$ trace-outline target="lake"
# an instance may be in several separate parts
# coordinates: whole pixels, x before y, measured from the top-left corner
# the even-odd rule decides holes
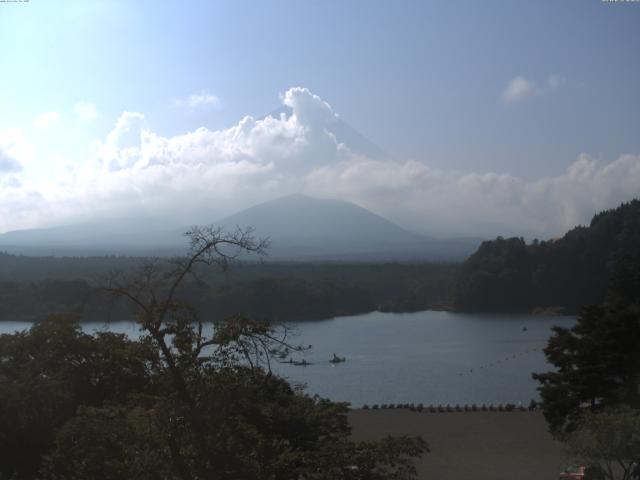
[[[543,353],[553,325],[568,327],[575,323],[574,317],[480,314],[466,314],[432,311],[402,314],[374,312],[311,322],[288,323],[295,331],[294,343],[314,346],[310,351],[293,355],[294,360],[306,360],[311,365],[299,366],[278,363],[273,370],[295,383],[305,383],[308,391],[338,401],[348,401],[354,406],[390,403],[459,404],[503,403],[526,404],[532,399],[537,399],[536,383],[531,378],[531,373],[550,370]],[[136,337],[138,332],[135,322],[111,322],[109,329]],[[0,322],[0,334],[30,327],[26,322]],[[104,324],[86,323],[82,327],[89,332],[105,328]],[[347,358],[344,363],[332,364],[328,361],[334,353]]]

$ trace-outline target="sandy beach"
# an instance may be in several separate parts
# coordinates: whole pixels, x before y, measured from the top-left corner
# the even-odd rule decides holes
[[[401,410],[352,410],[349,415],[354,438],[360,440],[376,439],[388,435],[420,435],[428,442],[431,452],[417,461],[419,479],[442,480],[556,480],[560,471],[572,461],[566,457],[562,446],[549,435],[543,415],[537,412],[515,412],[421,413]]]

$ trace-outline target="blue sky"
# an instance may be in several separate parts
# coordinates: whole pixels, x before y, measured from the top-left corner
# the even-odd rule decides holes
[[[208,133],[227,132],[248,115],[258,119],[282,106],[285,93],[298,85],[328,104],[332,111],[390,154],[389,163],[359,165],[372,175],[392,167],[395,175],[413,175],[398,181],[393,195],[376,184],[354,186],[343,181],[356,164],[339,150],[335,160],[318,157],[308,161],[304,176],[273,186],[292,171],[267,154],[230,144],[201,161],[219,168],[222,157],[238,171],[252,158],[262,167],[270,165],[272,176],[259,179],[259,185],[273,185],[259,195],[228,193],[207,199],[220,206],[209,215],[221,215],[305,183],[307,193],[346,198],[381,212],[404,224],[422,223],[415,229],[464,232],[502,230],[531,210],[536,217],[511,224],[513,230],[552,235],[615,201],[626,200],[640,183],[617,188],[605,169],[624,155],[638,156],[640,144],[640,3],[609,3],[598,1],[415,1],[276,1],[262,2],[54,1],[32,0],[27,3],[0,3],[0,156],[3,220],[0,231],[120,212],[124,203],[153,211],[153,195],[144,196],[151,180],[133,180],[135,160],[118,164],[119,175],[101,183],[110,187],[97,197],[88,195],[104,177],[105,156],[119,122],[134,140],[107,155],[121,155],[123,148],[141,148],[141,131],[169,141],[204,128]],[[476,175],[482,183],[475,191],[507,189],[483,205],[484,224],[470,226],[462,213],[448,223],[432,212],[443,205],[419,208],[419,202],[433,202],[437,192],[420,197],[435,182],[464,183],[468,175]],[[554,205],[529,204],[505,216],[511,196],[550,188],[539,180],[564,178],[577,161],[587,165],[588,176],[608,175],[609,191],[596,184],[556,200],[563,217],[546,223],[539,212],[554,210]],[[173,193],[189,185],[167,187],[161,174],[153,188]],[[626,177],[637,171],[636,160],[625,159]],[[249,185],[239,177],[223,177],[228,184]],[[343,164],[342,171],[327,172],[327,165]],[[514,193],[514,182],[531,187]],[[229,161],[229,151],[243,153]],[[141,114],[123,118],[123,111]],[[471,208],[462,202],[455,208]]]

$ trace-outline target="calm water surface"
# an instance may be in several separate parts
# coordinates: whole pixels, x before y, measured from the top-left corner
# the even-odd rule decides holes
[[[388,403],[462,404],[469,403],[526,403],[538,397],[531,373],[549,370],[542,349],[546,344],[552,325],[571,326],[575,318],[515,315],[457,314],[446,312],[425,311],[416,313],[400,314],[375,312],[312,322],[289,323],[295,332],[294,343],[314,346],[310,351],[294,355],[295,360],[305,359],[311,365],[299,366],[278,363],[273,370],[293,382],[306,384],[308,391],[334,400],[350,402],[354,406]],[[135,322],[112,322],[108,328],[135,337],[139,333]],[[0,334],[28,328],[31,324],[23,322],[1,322]],[[334,365],[328,362],[334,352],[346,358],[346,362]],[[89,332],[106,328],[103,324],[87,323],[83,328]]]

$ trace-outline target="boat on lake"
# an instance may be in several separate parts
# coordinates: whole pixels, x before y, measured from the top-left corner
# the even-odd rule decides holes
[[[341,363],[346,361],[346,357],[340,357],[338,356],[334,353],[332,358],[328,361],[331,363]]]

